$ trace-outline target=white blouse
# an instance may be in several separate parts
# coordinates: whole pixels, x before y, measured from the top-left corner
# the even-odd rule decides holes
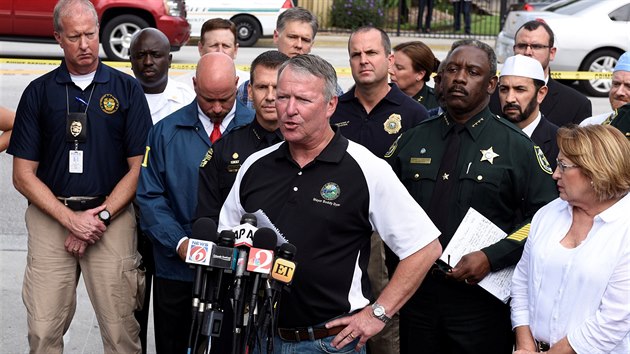
[[[565,237],[572,223],[572,206],[560,199],[556,199],[538,211],[532,220],[530,233],[521,259],[517,265],[512,280],[511,306],[513,327],[529,325],[535,339],[553,344],[567,336],[571,346],[579,354],[595,354],[602,353],[630,354],[630,195],[627,195],[612,206],[595,217],[592,228],[584,241],[574,249],[563,249],[559,242]]]

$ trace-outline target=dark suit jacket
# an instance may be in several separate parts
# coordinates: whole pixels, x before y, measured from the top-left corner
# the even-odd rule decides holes
[[[592,116],[592,106],[590,101],[587,97],[576,90],[570,87],[560,83],[550,77],[547,84],[548,88],[548,93],[540,106],[540,110],[547,119],[559,127],[573,123],[578,124],[584,119]],[[502,115],[499,97],[497,88],[491,97],[489,106],[491,111],[498,115]]]
[[[540,147],[548,161],[552,169],[555,170],[556,166],[556,161],[559,151],[556,138],[556,134],[559,127],[547,120],[543,114],[539,123],[533,132],[531,138],[534,143]]]

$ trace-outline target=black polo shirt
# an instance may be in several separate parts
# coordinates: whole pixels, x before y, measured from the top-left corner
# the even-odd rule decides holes
[[[84,90],[73,84],[64,60],[58,68],[32,81],[24,91],[17,109],[15,122],[8,153],[20,158],[38,162],[37,176],[56,196],[99,196],[108,195],[129,170],[127,158],[144,154],[147,135],[152,124],[150,111],[141,87],[133,77],[99,63],[92,83]],[[87,130],[87,141],[78,144],[78,149],[83,151],[83,173],[69,173],[69,151],[75,149],[75,142],[68,142],[66,136],[67,112],[84,112],[86,107],[78,98],[89,104],[87,108]]]
[[[198,200],[196,217],[209,217],[217,221],[221,207],[233,184],[237,173],[244,161],[253,153],[257,151],[283,141],[283,137],[279,130],[271,132],[264,129],[255,118],[250,124],[236,128],[216,141],[210,149],[201,163],[199,171]]]
[[[382,158],[393,143],[400,134],[418,124],[429,117],[426,107],[417,104],[414,100],[405,94],[395,84],[390,84],[391,89],[385,97],[368,114],[355,95],[355,87],[343,95],[339,97],[339,102],[335,111],[330,120],[331,124],[337,126],[342,134],[349,139],[366,147],[377,156]]]
[[[362,146],[348,140],[338,132],[315,160],[301,168],[291,157],[287,143],[281,143],[252,154],[240,169],[234,185],[221,211],[219,229],[227,229],[239,224],[242,213],[262,210],[285,238],[297,247],[296,261],[297,266],[290,292],[282,293],[278,326],[288,328],[318,324],[340,315],[362,308],[370,303],[371,295],[367,274],[371,235],[374,229],[401,259],[411,255],[439,236],[439,232],[426,215],[397,179],[385,161],[375,156]]]

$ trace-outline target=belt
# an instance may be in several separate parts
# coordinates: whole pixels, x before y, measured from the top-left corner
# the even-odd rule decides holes
[[[90,209],[95,208],[103,204],[106,198],[105,196],[90,197],[84,196],[75,196],[73,197],[57,197],[63,204],[69,208],[74,211],[82,211]]]
[[[550,344],[542,341],[535,340],[536,345],[537,349],[537,352],[542,352],[551,350],[550,349]]]
[[[289,328],[278,328],[278,333],[281,339],[286,341],[297,342],[309,340],[316,340],[336,335],[342,331],[345,326],[338,326],[333,328],[317,327]]]

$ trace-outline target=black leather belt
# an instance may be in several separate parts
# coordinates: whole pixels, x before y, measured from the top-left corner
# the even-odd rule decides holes
[[[92,197],[78,196],[76,197],[57,197],[63,204],[69,208],[74,211],[82,211],[90,209],[95,208],[101,205],[105,202],[106,197],[104,196]]]
[[[335,335],[339,333],[343,330],[344,326],[339,326],[328,329],[324,327],[316,327],[294,328],[278,328],[278,333],[281,339],[286,341],[297,342],[309,340],[316,340],[324,338]]]
[[[545,352],[550,350],[550,344],[548,343],[536,340],[535,341],[538,353],[539,352]]]

